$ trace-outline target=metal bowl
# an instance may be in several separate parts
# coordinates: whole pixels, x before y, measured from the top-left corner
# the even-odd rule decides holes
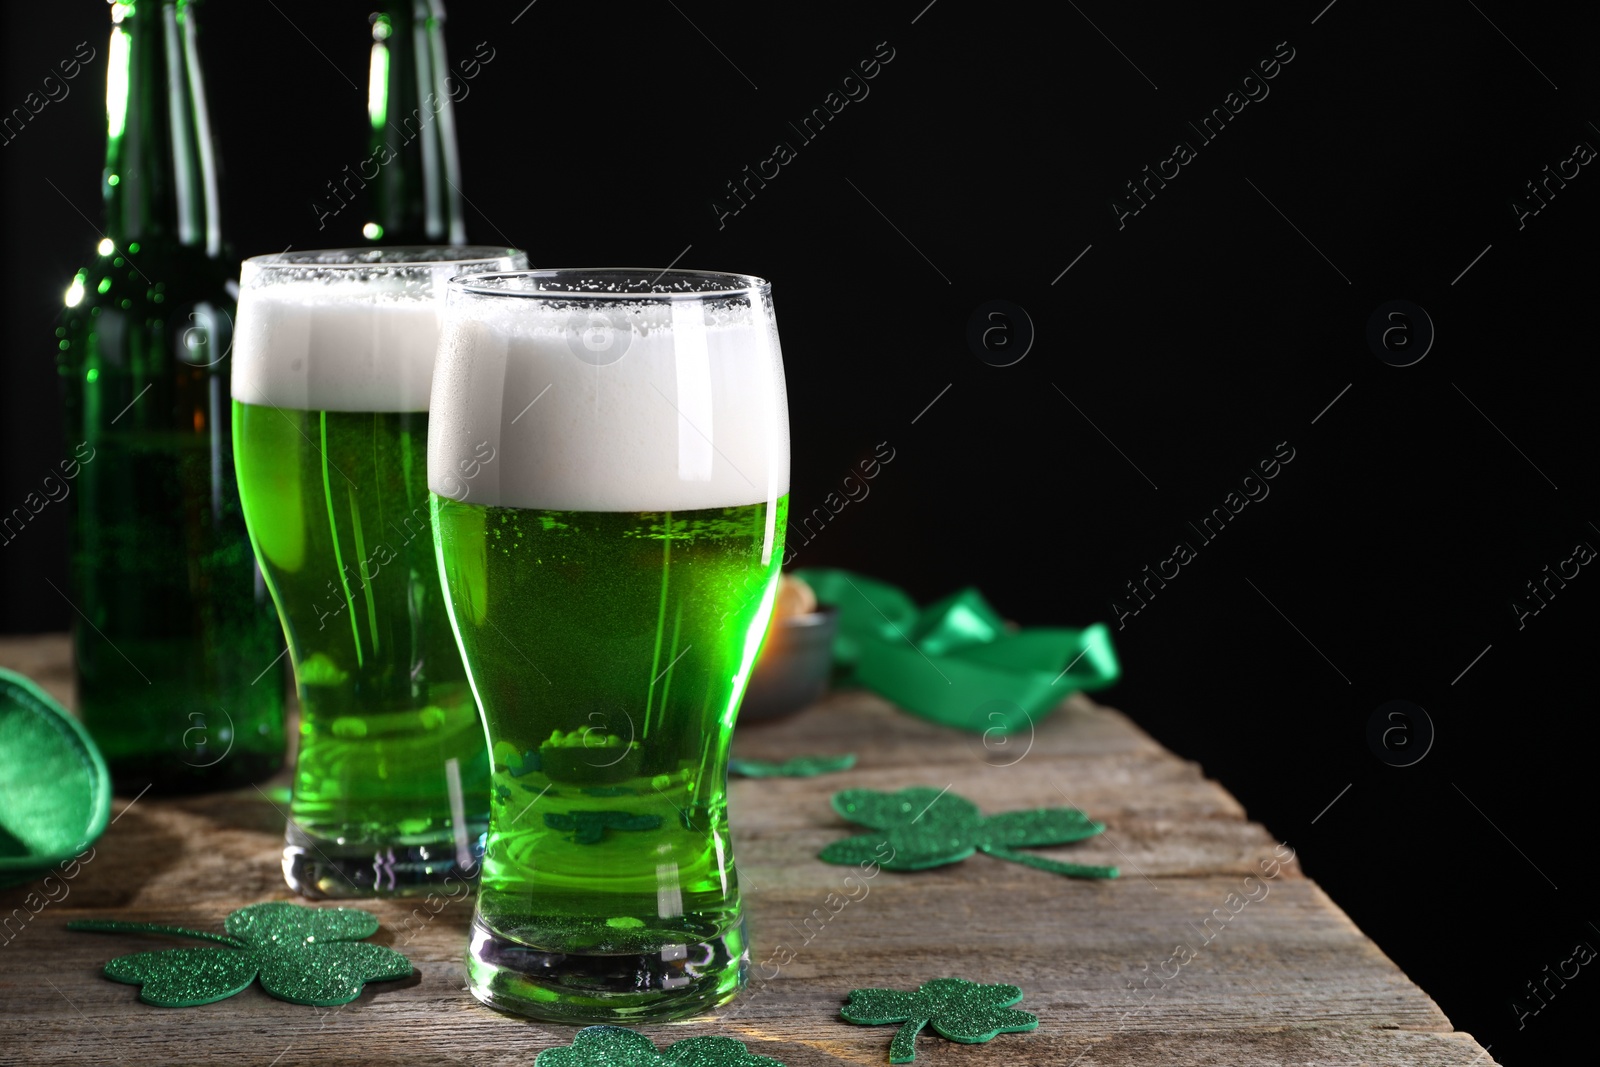
[[[838,625],[838,610],[828,605],[812,613],[782,617],[772,627],[744,695],[738,719],[742,723],[766,721],[788,716],[820,700],[826,691],[833,661],[832,648]]]

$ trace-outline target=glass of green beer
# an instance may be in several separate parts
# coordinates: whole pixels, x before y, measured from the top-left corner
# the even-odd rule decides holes
[[[282,863],[288,885],[309,897],[414,896],[477,873],[487,818],[490,770],[484,738],[443,602],[431,534],[426,471],[429,392],[447,281],[456,273],[525,267],[522,253],[497,247],[419,247],[291,252],[244,261],[233,355],[233,431],[238,481],[248,533],[286,634],[300,702],[299,742]],[[465,469],[449,484],[465,500],[474,489]]]
[[[508,1012],[567,1022],[640,1022],[689,1016],[732,998],[742,986],[748,955],[727,817],[726,762],[735,715],[768,624],[779,576],[789,491],[789,437],[783,370],[769,284],[757,278],[698,271],[615,270],[488,272],[452,281],[433,385],[428,463],[434,534],[452,622],[485,724],[494,762],[490,822],[468,959],[469,986],[477,999]],[[453,491],[464,465],[482,464],[469,497]]]

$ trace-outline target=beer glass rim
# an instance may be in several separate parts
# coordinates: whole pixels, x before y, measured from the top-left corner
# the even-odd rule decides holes
[[[463,273],[449,280],[450,291],[485,296],[543,299],[631,302],[657,300],[692,300],[771,295],[770,281],[742,273],[681,269],[602,267],[598,268],[543,268]],[[517,282],[533,282],[531,287],[521,287]]]
[[[258,270],[275,268],[314,269],[321,271],[421,268],[487,263],[499,260],[515,260],[524,254],[521,250],[500,246],[478,245],[409,245],[405,246],[359,247],[294,250],[248,257],[242,265]]]

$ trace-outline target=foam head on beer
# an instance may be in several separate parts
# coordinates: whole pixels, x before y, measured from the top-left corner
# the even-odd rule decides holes
[[[523,262],[521,254],[489,248],[442,248],[368,249],[296,253],[250,259],[244,265],[234,348],[233,397],[244,402],[291,409],[360,412],[426,412],[447,282],[454,274]]]
[[[577,294],[536,292],[538,272],[473,278],[452,286],[433,379],[434,406],[429,438],[430,489],[458,501],[513,508],[600,512],[681,511],[772,503],[789,492],[789,436],[782,363],[769,297],[762,286],[721,296],[689,290],[680,297],[646,290],[637,300],[596,302]],[[754,281],[736,276],[706,276],[712,285]]]

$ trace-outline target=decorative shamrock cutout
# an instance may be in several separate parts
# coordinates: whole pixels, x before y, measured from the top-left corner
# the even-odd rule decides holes
[[[870,860],[889,870],[919,870],[960,861],[976,851],[1046,871],[1082,878],[1115,878],[1120,874],[1117,868],[1066,863],[1019,851],[1019,847],[1064,844],[1100,834],[1105,828],[1074,809],[1042,808],[984,817],[973,803],[959,795],[926,787],[914,787],[890,794],[867,789],[844,790],[832,797],[832,807],[848,820],[885,833],[852,837],[831,843],[819,855],[826,862],[854,866]],[[880,853],[886,841],[892,852],[886,861]]]
[[[1039,1020],[1031,1013],[1010,1009],[1024,997],[1021,988],[1007,984],[981,984],[958,978],[940,978],[923,983],[915,993],[886,989],[854,989],[841,1013],[846,1021],[861,1025],[903,1024],[890,1043],[889,1063],[913,1063],[916,1036],[924,1026],[931,1025],[935,1032],[948,1039],[965,1043],[985,1043],[1000,1034],[1035,1030]]]
[[[541,743],[538,752],[540,768],[551,780],[579,784],[615,784],[636,776],[642,761],[643,749],[639,741],[622,737],[594,727],[571,731],[554,730],[549,739]]]
[[[607,810],[599,811],[574,810],[567,813],[546,813],[543,817],[546,826],[553,829],[574,831],[573,842],[579,844],[597,844],[603,841],[608,830],[632,831],[646,831],[658,829],[662,824],[662,818],[657,815],[638,815],[622,811]]]
[[[521,778],[533,772],[542,770],[541,756],[537,749],[526,749],[519,751],[516,746],[506,741],[498,741],[490,752],[495,773],[505,772],[514,778]]]
[[[822,755],[796,757],[780,763],[749,759],[733,758],[728,762],[731,773],[750,778],[786,777],[810,777],[847,770],[855,766],[856,756],[852,752],[835,756]]]
[[[400,979],[413,974],[409,960],[397,951],[360,940],[378,932],[377,917],[354,908],[311,908],[284,902],[266,902],[235,910],[224,920],[229,936],[157,924],[77,920],[68,923],[68,929],[118,933],[159,933],[213,941],[220,947],[157,950],[118,957],[105,964],[104,974],[113,980],[141,986],[140,1000],[162,1007],[187,1007],[219,1001],[239,993],[259,977],[262,988],[274,998],[305,1005],[332,1006],[350,1002],[360,995],[364,982]]]
[[[717,1036],[694,1037],[675,1042],[659,1052],[649,1039],[631,1029],[602,1025],[587,1027],[578,1031],[570,1047],[547,1048],[537,1055],[533,1067],[785,1067],[779,1060],[750,1053],[742,1043],[732,1038]]]

